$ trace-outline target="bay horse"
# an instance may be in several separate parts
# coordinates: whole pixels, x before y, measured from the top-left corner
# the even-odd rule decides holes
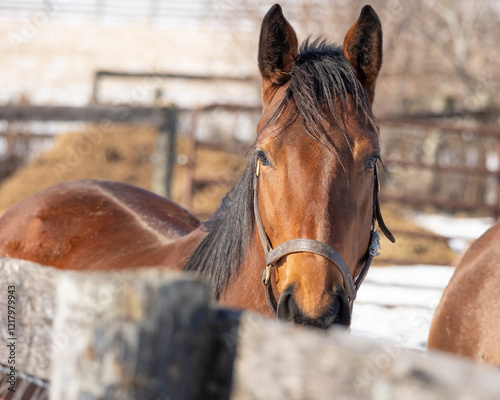
[[[279,5],[274,5],[263,18],[258,53],[258,64],[262,79],[263,114],[257,128],[258,135],[251,149],[248,164],[239,183],[223,200],[219,210],[203,224],[184,209],[168,200],[127,184],[100,180],[87,180],[62,183],[31,196],[8,210],[0,220],[0,255],[29,260],[63,269],[86,270],[106,270],[146,266],[158,266],[196,272],[211,281],[213,298],[226,306],[274,315],[283,320],[325,328],[335,324],[349,325],[355,295],[378,248],[376,222],[390,239],[394,239],[383,223],[378,202],[377,164],[381,157],[379,131],[372,112],[375,84],[382,62],[382,30],[378,16],[370,6],[365,6],[345,37],[343,48],[322,39],[307,40],[299,47],[295,31],[285,18]]]
[[[456,354],[500,366],[500,245],[500,223],[497,223],[472,244],[461,260],[444,292],[433,318],[428,340],[428,348]]]

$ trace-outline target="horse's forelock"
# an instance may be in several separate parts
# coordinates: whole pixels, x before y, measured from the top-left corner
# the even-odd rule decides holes
[[[358,79],[354,70],[343,54],[342,48],[333,44],[322,38],[314,40],[308,39],[302,43],[294,64],[290,73],[290,79],[285,96],[264,128],[277,121],[287,107],[295,107],[295,117],[300,117],[308,134],[329,147],[339,156],[340,151],[338,145],[332,140],[331,131],[328,127],[334,126],[341,132],[350,148],[350,141],[346,127],[347,111],[354,106],[359,114],[364,117],[367,123],[376,129],[376,123],[372,113],[371,106],[367,93]]]

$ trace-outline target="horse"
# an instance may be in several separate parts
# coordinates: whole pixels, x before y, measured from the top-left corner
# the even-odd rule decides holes
[[[249,309],[294,323],[326,328],[334,324],[349,326],[356,293],[379,247],[376,223],[393,242],[393,237],[383,222],[378,201],[378,165],[381,159],[381,147],[378,127],[372,112],[376,79],[382,63],[382,30],[379,18],[371,6],[365,6],[345,37],[343,47],[334,45],[325,39],[306,39],[299,48],[296,33],[284,16],[281,7],[275,4],[265,16],[261,26],[257,65],[261,74],[263,113],[257,127],[257,137],[249,152],[248,163],[239,183],[226,195],[216,213],[203,223],[173,202],[128,184],[101,180],[85,180],[62,183],[35,194],[9,209],[0,220],[0,255],[19,258],[62,269],[83,270],[105,270],[159,266],[176,270],[192,271],[210,281],[213,298],[223,305],[237,309]]]
[[[500,366],[500,295],[497,288],[500,283],[500,246],[500,223],[497,223],[472,244],[461,260],[443,294],[432,321],[427,345],[428,349],[451,353]]]

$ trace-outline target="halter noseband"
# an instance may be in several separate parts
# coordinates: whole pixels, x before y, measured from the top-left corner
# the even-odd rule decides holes
[[[258,180],[260,168],[260,161],[256,157],[256,162],[255,177],[253,187],[253,202],[254,214],[258,232],[265,256],[266,266],[263,272],[262,281],[265,288],[266,299],[270,310],[275,316],[277,313],[277,308],[278,304],[273,291],[270,278],[271,276],[271,269],[275,263],[285,256],[290,254],[303,252],[320,255],[332,262],[335,267],[339,270],[343,278],[343,287],[347,295],[348,300],[351,307],[356,297],[357,292],[362,283],[375,256],[379,255],[378,250],[381,248],[379,242],[380,238],[376,230],[377,221],[382,231],[389,240],[393,242],[396,240],[386,226],[381,215],[378,197],[378,193],[380,189],[380,183],[377,164],[375,164],[375,170],[372,229],[370,235],[370,243],[367,252],[366,261],[355,282],[346,263],[341,255],[332,247],[328,244],[311,239],[293,239],[278,245],[274,250],[264,229],[258,206]]]

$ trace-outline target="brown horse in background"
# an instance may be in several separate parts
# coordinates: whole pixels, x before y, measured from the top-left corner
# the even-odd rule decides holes
[[[428,343],[428,348],[456,354],[483,361],[500,366],[500,223],[498,223],[477,240],[470,247],[457,267],[449,283],[444,292],[433,319],[431,326]]]
[[[105,270],[146,266],[157,266],[195,271],[211,280],[214,298],[227,306],[276,314],[282,319],[323,327],[336,323],[350,324],[352,301],[377,249],[376,219],[386,235],[393,239],[382,223],[377,197],[378,187],[376,171],[381,152],[378,129],[372,113],[375,83],[382,61],[382,33],[379,19],[371,7],[365,5],[357,21],[346,35],[343,49],[322,40],[306,41],[299,49],[296,34],[283,15],[279,4],[269,10],[262,23],[258,58],[262,81],[263,116],[257,127],[258,135],[241,181],[226,197],[215,215],[203,224],[175,203],[128,184],[98,180],[76,181],[59,184],[32,196],[13,207],[0,220],[0,255],[25,259],[62,269]],[[261,277],[264,268],[264,289]]]

